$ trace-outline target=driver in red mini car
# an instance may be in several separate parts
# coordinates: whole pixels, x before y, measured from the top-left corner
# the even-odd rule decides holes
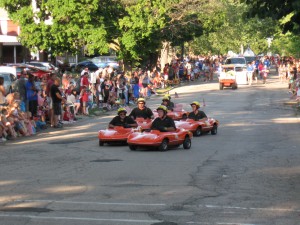
[[[139,98],[137,101],[138,107],[134,108],[131,112],[129,116],[133,118],[135,120],[136,118],[153,119],[154,117],[153,113],[151,109],[145,106],[146,102],[144,98]]]
[[[125,108],[119,108],[117,112],[118,114],[118,116],[115,116],[111,121],[108,126],[110,128],[114,128],[116,126],[123,126],[124,128],[128,128],[137,127],[138,125],[131,117],[127,116],[126,115],[127,112]]]
[[[201,120],[199,119],[207,118],[206,114],[202,111],[198,109],[200,109],[200,103],[197,101],[195,101],[190,104],[193,110],[193,111],[189,113],[188,118],[190,119],[194,119],[196,121]]]
[[[173,119],[167,116],[167,107],[162,105],[157,108],[158,117],[152,122],[151,129],[154,130],[158,130],[162,132],[173,131],[177,130],[176,129],[175,123]]]
[[[173,110],[175,106],[174,102],[171,101],[171,95],[170,94],[166,94],[164,97],[164,98],[168,98],[169,101],[168,102],[167,108],[169,109],[170,108],[173,112]]]
[[[163,105],[167,107],[167,110],[172,111],[173,111],[174,105],[175,104],[169,104],[171,103],[169,97],[165,96],[166,97],[163,97],[161,105]]]

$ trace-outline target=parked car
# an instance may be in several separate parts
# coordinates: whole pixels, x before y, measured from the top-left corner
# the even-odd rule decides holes
[[[27,63],[26,64],[41,68],[42,69],[46,70],[55,71],[57,72],[58,70],[58,68],[54,66],[54,65],[49,62],[42,62],[36,61],[32,61]]]
[[[13,74],[4,72],[0,72],[0,77],[3,77],[4,79],[4,86],[6,93],[6,95],[13,92],[15,89],[15,84],[17,79],[16,78]]]
[[[256,56],[245,56],[246,61],[247,65],[250,61],[250,63],[254,61],[256,61]]]
[[[21,74],[21,71],[25,69],[25,70],[29,72],[40,79],[46,76],[48,78],[50,74],[53,71],[46,70],[36,67],[26,64],[8,64],[8,65],[2,68],[2,70],[0,66],[0,72],[10,72],[14,74],[17,78],[19,78]]]
[[[225,62],[226,65],[231,64],[237,65],[236,64],[246,65],[246,61],[245,57],[230,57],[226,59]]]
[[[9,73],[13,74],[15,77],[16,79],[18,74],[18,73],[17,69],[10,66],[0,66],[0,72]]]
[[[70,63],[64,62],[60,60],[56,60],[58,69],[62,72],[69,71],[71,71],[71,68]]]
[[[85,61],[80,62],[77,64],[71,66],[72,71],[76,72],[80,72],[85,68],[87,67],[89,70],[90,71],[95,71],[99,69],[99,67],[93,63],[93,62],[89,60],[85,60]]]
[[[108,66],[110,66],[115,69],[120,69],[120,65],[118,61],[116,56],[98,56],[100,57],[95,57],[90,60],[100,68],[104,68]]]

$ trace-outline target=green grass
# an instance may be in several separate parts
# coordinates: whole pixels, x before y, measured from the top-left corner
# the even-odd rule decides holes
[[[172,87],[166,87],[168,88],[160,89],[156,89],[157,94],[164,94],[172,89]]]

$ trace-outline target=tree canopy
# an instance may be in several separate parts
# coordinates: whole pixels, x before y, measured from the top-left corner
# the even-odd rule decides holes
[[[8,11],[11,18],[21,26],[20,42],[30,49],[43,50],[57,56],[66,52],[77,53],[84,48],[87,55],[107,53],[111,47],[117,50],[119,58],[132,63],[146,60],[151,56],[157,56],[163,43],[168,42],[174,46],[189,42],[195,53],[226,53],[229,49],[238,52],[241,45],[249,45],[257,53],[267,50],[266,37],[280,37],[278,29],[279,22],[284,25],[293,24],[293,30],[297,30],[298,5],[296,0],[292,1],[285,0],[284,4],[288,7],[282,7],[279,0],[268,1],[256,0],[145,0],[49,0],[22,0],[18,1],[12,0],[0,0],[0,7],[4,7]],[[264,16],[260,10],[264,9],[268,11]],[[257,13],[252,15],[253,9],[257,9]],[[270,15],[273,7],[275,15]],[[245,14],[253,16],[246,18]],[[273,19],[282,19],[277,21]]]
[[[250,6],[247,13],[248,17],[253,17],[256,15],[261,18],[265,18],[269,17],[275,20],[280,21],[284,34],[288,31],[296,33],[300,33],[300,4],[299,0],[274,0],[270,1],[262,0],[240,0]]]
[[[267,52],[268,48],[266,38],[274,35],[278,28],[276,21],[275,21],[270,18],[261,19],[257,17],[249,18],[245,18],[244,15],[250,7],[243,3],[238,3],[235,1],[215,1],[214,3],[207,6],[208,8],[204,10],[205,14],[203,16],[203,21],[205,21],[203,25],[203,35],[195,38],[191,45],[196,54],[204,53],[225,54],[229,51],[233,51],[239,53],[241,49],[241,45],[245,47],[250,46],[253,51],[257,53],[263,52]],[[212,12],[210,14],[206,12]]]
[[[196,9],[204,2],[200,0],[138,0],[134,1],[106,0],[64,0],[60,1],[54,0],[36,0],[36,5],[32,4],[32,0],[24,0],[20,1],[10,0],[0,0],[0,6],[4,7],[9,13],[10,17],[21,26],[20,42],[28,48],[47,51],[55,55],[61,54],[65,52],[77,53],[84,47],[87,54],[103,53],[107,53],[110,46],[114,45],[119,51],[119,57],[131,60],[141,60],[148,54],[157,52],[163,41],[168,41],[176,43],[192,40],[195,35],[201,33],[201,23],[198,19]]]

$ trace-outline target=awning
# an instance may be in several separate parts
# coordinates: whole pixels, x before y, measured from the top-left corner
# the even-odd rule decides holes
[[[19,43],[17,37],[17,36],[1,35],[0,36],[0,43],[2,43],[4,45],[21,45],[20,41]]]

